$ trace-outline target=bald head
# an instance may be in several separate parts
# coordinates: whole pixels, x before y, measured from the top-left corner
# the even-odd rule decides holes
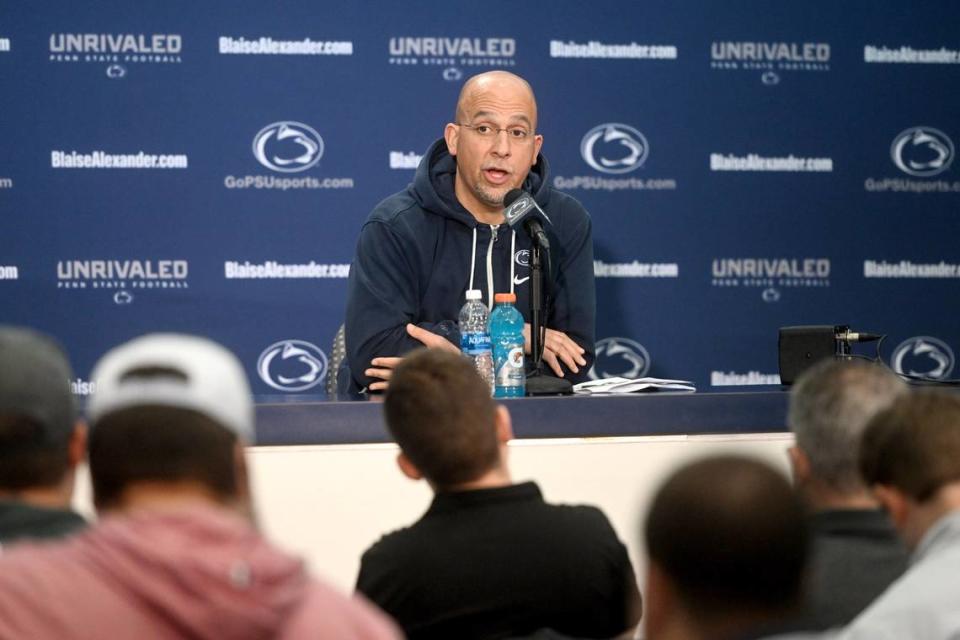
[[[673,474],[658,491],[647,517],[645,532],[650,560],[669,576],[690,611],[706,617],[733,610],[774,611],[791,607],[798,601],[807,549],[807,543],[803,509],[786,479],[765,464],[749,458],[728,455],[712,457],[690,463]]]
[[[480,223],[499,224],[503,222],[503,199],[511,189],[521,188],[532,168],[536,165],[544,137],[536,132],[537,110],[533,91],[525,80],[509,72],[493,71],[472,77],[463,86],[456,108],[455,121],[444,126],[444,136],[449,154],[455,157],[457,168],[454,188],[457,199]]]
[[[455,122],[466,122],[473,117],[479,103],[489,96],[508,97],[520,104],[527,102],[532,119],[530,123],[531,129],[535,129],[537,122],[537,108],[536,101],[532,88],[527,81],[515,74],[506,71],[496,70],[476,75],[468,79],[462,87],[456,106],[455,117]]]

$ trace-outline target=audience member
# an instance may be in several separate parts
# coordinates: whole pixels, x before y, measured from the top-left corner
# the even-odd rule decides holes
[[[541,636],[610,637],[632,629],[640,618],[640,598],[633,569],[626,550],[603,513],[594,507],[552,505],[545,502],[536,483],[513,484],[508,466],[506,443],[512,436],[510,413],[492,400],[488,389],[466,358],[443,351],[423,349],[405,358],[395,371],[386,395],[384,408],[388,429],[400,446],[399,467],[408,478],[426,480],[436,494],[427,512],[413,525],[386,535],[364,553],[356,588],[397,619],[410,638],[498,638],[532,634],[545,629]]]
[[[953,394],[924,391],[899,399],[892,407],[877,415],[866,428],[860,451],[860,466],[864,477],[888,512],[895,526],[913,552],[910,568],[849,626],[843,638],[859,640],[953,640],[960,637],[960,591],[957,587],[960,573],[960,398]]]
[[[101,518],[100,524],[58,545],[22,545],[0,558],[0,638],[340,638],[392,638],[397,634],[389,622],[367,604],[350,600],[308,577],[301,561],[275,549],[254,528],[243,445],[254,440],[254,414],[251,396],[241,364],[227,350],[203,338],[157,333],[128,342],[105,355],[92,373],[96,391],[89,405],[90,432],[89,459],[95,503]]]
[[[735,456],[716,456],[691,463],[672,474],[655,494],[644,528],[649,559],[646,584],[645,627],[647,640],[744,640],[772,636],[796,628],[792,623],[802,601],[802,585],[808,545],[802,505],[785,478],[762,462]]]
[[[796,489],[808,508],[808,521],[811,531],[811,558],[809,564],[806,608],[802,624],[808,629],[821,630],[847,624],[907,568],[907,551],[885,513],[864,483],[858,467],[857,454],[861,436],[870,418],[908,392],[908,388],[895,374],[881,366],[860,361],[825,360],[805,372],[792,389],[788,422],[796,437],[796,444],[789,451]]]
[[[70,385],[72,374],[66,355],[52,339],[26,328],[3,326],[0,330],[0,544],[5,545],[27,538],[39,539],[60,537],[72,533],[85,525],[84,519],[70,509],[74,488],[76,467],[82,461],[85,450],[85,428],[77,417]]]

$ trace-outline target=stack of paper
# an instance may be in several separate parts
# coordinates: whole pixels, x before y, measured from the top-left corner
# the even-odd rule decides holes
[[[649,377],[633,379],[621,377],[613,377],[605,379],[585,382],[574,385],[573,389],[575,393],[588,394],[621,394],[645,391],[667,390],[674,391],[695,391],[693,384],[689,381],[653,378]]]

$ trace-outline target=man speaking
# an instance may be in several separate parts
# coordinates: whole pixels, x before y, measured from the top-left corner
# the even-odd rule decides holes
[[[453,121],[445,126],[443,138],[432,145],[421,162],[411,185],[377,205],[362,228],[349,280],[345,325],[345,337],[351,389],[385,390],[394,368],[405,353],[419,346],[459,351],[458,313],[468,288],[480,289],[492,308],[494,292],[516,292],[518,309],[524,314],[526,350],[530,354],[529,295],[530,237],[504,225],[504,195],[517,187],[531,194],[551,220],[544,228],[550,238],[551,270],[546,276],[544,362],[555,375],[577,381],[585,379],[593,361],[595,312],[591,217],[577,200],[548,186],[548,166],[540,151],[544,138],[536,132],[537,110],[534,94],[526,80],[508,72],[494,71],[472,77],[462,86]]]

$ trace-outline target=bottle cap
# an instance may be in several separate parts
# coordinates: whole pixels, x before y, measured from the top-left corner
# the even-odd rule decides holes
[[[496,293],[495,296],[495,303],[516,303],[516,295],[513,293]]]
[[[465,295],[467,301],[476,300],[482,300],[482,291],[477,289],[471,289],[467,290]]]

